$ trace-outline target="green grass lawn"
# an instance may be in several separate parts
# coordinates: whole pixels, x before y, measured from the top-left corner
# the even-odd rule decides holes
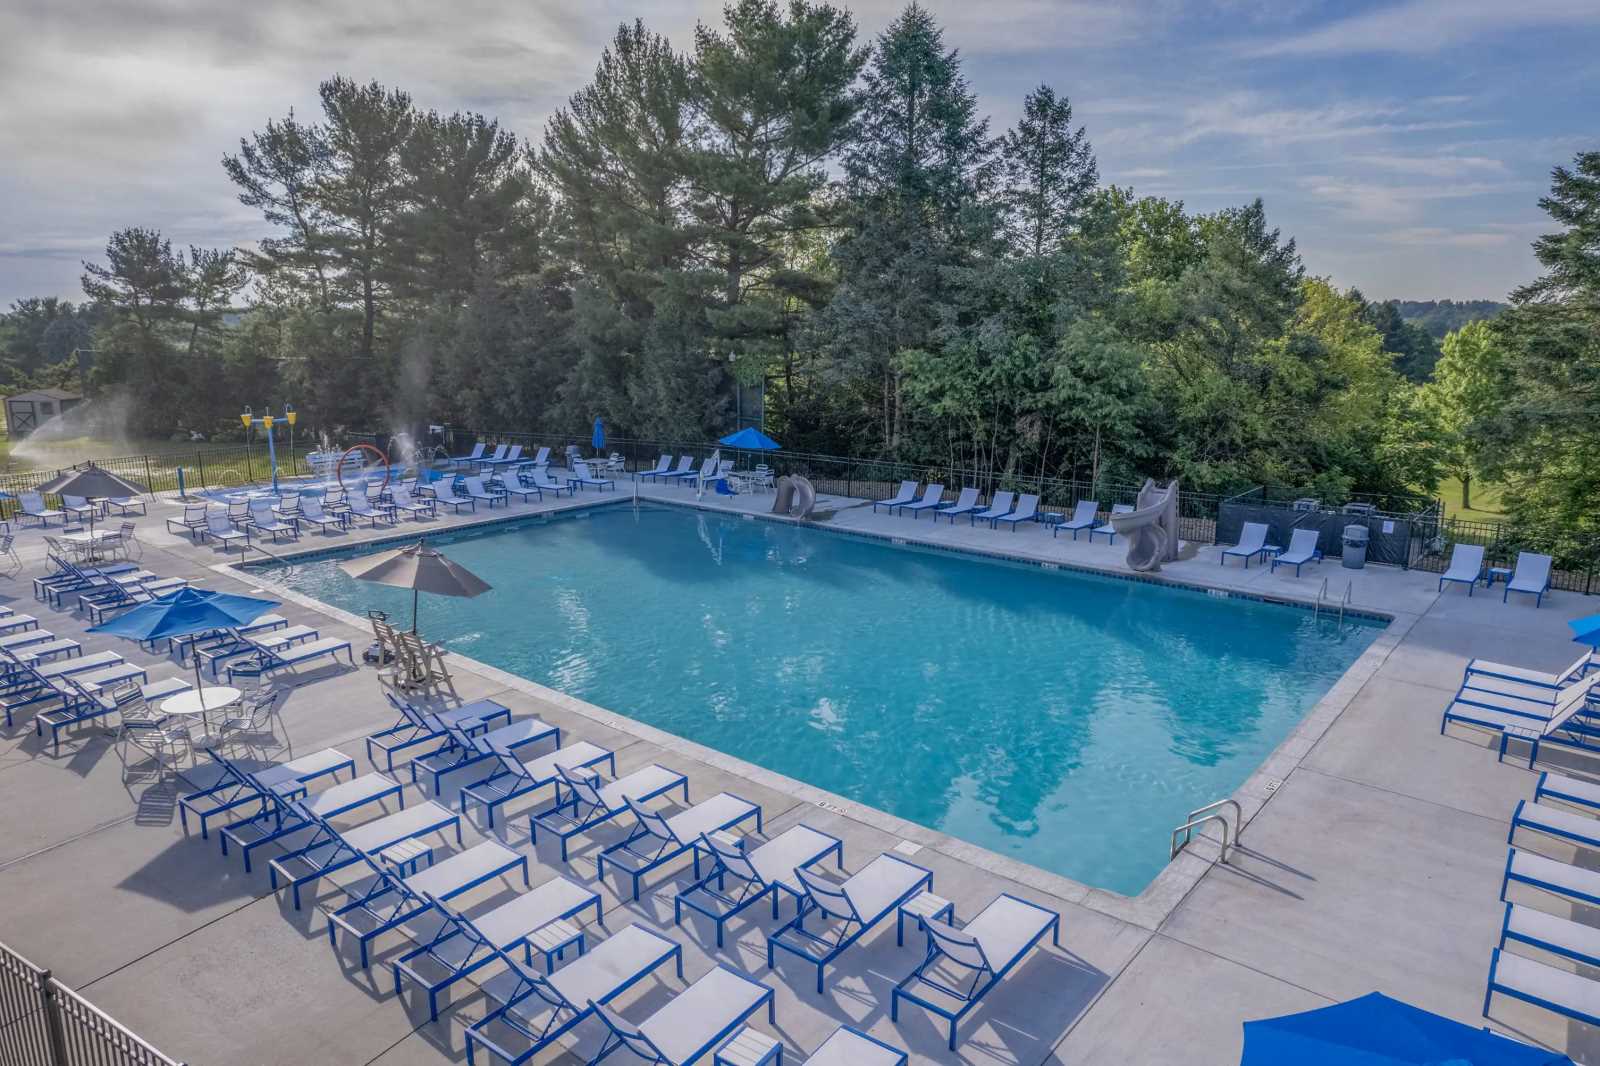
[[[1440,496],[1443,500],[1446,516],[1464,520],[1493,522],[1505,520],[1505,514],[1501,506],[1503,488],[1496,484],[1475,480],[1472,486],[1472,508],[1463,508],[1460,480],[1451,478],[1443,481],[1440,486]]]

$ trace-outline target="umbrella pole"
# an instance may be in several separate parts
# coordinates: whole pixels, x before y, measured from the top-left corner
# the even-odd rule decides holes
[[[413,590],[413,618],[412,633],[415,634],[417,630],[419,590],[415,588]]]

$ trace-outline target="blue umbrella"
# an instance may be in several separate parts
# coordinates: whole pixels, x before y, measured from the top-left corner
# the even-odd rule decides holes
[[[603,422],[601,417],[597,416],[594,422],[592,438],[591,444],[597,452],[605,447],[605,436]]]
[[[1375,992],[1357,999],[1302,1013],[1244,1023],[1244,1053],[1239,1066],[1383,1066],[1573,1066],[1565,1055],[1522,1043],[1451,1020]]]
[[[781,445],[754,427],[748,427],[742,430],[721,438],[719,443],[735,448],[747,450],[778,450]]]
[[[1600,614],[1596,614],[1573,620],[1567,623],[1574,632],[1574,642],[1580,643],[1596,648],[1600,648]]]
[[[90,628],[89,632],[106,633],[144,642],[196,634],[247,624],[280,603],[276,601],[191,588],[184,588],[136,607],[108,621]],[[196,688],[202,691],[199,656],[195,655]]]

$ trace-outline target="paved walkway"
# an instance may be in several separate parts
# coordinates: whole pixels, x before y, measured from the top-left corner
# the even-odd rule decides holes
[[[810,1050],[845,1019],[911,1051],[914,1063],[1226,1063],[1237,1061],[1242,1020],[1312,1007],[1377,989],[1475,1024],[1503,906],[1497,900],[1510,808],[1531,793],[1533,776],[1463,729],[1439,736],[1438,717],[1472,654],[1554,669],[1574,657],[1563,622],[1600,605],[1571,593],[1503,606],[1497,595],[1437,594],[1432,576],[1376,568],[1351,574],[1332,563],[1303,574],[1220,566],[1211,548],[1166,568],[1167,579],[1309,601],[1327,576],[1336,599],[1350,580],[1354,607],[1394,616],[1392,626],[1239,793],[1252,817],[1228,866],[1210,865],[1204,842],[1132,901],[999,860],[968,845],[840,800],[485,667],[458,662],[459,698],[489,697],[617,752],[620,772],[658,761],[688,774],[696,800],[726,788],[763,804],[769,835],[802,820],[845,839],[847,869],[891,848],[934,870],[937,889],[968,916],[999,891],[1011,891],[1063,912],[1063,950],[1036,953],[968,1021],[958,1053],[946,1052],[933,1020],[913,1009],[888,1022],[889,990],[921,953],[884,932],[851,952],[820,998],[795,966],[764,973],[765,914],[731,925],[725,951],[691,920],[678,930],[691,980],[719,960],[747,967],[777,988],[777,1032],[793,1052]],[[191,1063],[435,1063],[464,1060],[463,1026],[484,1013],[483,999],[461,991],[436,1025],[412,997],[396,998],[386,963],[404,949],[399,935],[378,941],[369,971],[348,951],[330,952],[317,903],[337,904],[337,886],[322,883],[300,912],[208,842],[179,832],[173,785],[125,778],[117,749],[96,729],[79,734],[54,758],[40,748],[25,713],[0,744],[0,936],[168,1052]],[[341,666],[307,670],[290,679],[276,736],[254,754],[266,760],[334,745],[360,758],[361,737],[389,723],[376,670]],[[875,515],[855,501],[828,501],[834,527],[1111,571],[1121,570],[1121,548],[1055,539],[1034,525],[1013,533]],[[217,569],[223,556],[162,530],[175,508],[159,504],[139,524],[146,568],[238,592],[258,586]],[[90,650],[115,649],[161,676],[183,671],[126,643],[84,634],[81,616],[33,602],[26,589],[44,564],[37,534],[19,537],[25,565],[7,602]],[[1599,1063],[1594,1031],[1497,999],[1495,1025]],[[642,918],[671,926],[671,885],[688,875],[674,870],[638,905],[618,898],[615,881],[601,889],[609,929]],[[364,644],[369,635],[337,614],[295,600],[281,613]],[[511,817],[504,841],[536,854],[535,885],[562,870],[554,853],[529,845],[526,817]],[[649,981],[619,1002],[635,1018],[679,986]],[[579,1027],[574,1046],[548,1052],[536,1062],[582,1062],[595,1048],[594,1026]],[[569,875],[594,884],[594,854],[611,836],[576,849]],[[473,911],[522,887],[506,879],[461,899]],[[302,548],[372,539],[364,532],[306,539]],[[649,488],[643,493],[693,505],[691,491]],[[771,497],[700,503],[705,506],[761,508]],[[446,780],[446,798],[471,775]]]

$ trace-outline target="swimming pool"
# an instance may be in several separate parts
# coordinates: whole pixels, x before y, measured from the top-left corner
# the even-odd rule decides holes
[[[1059,874],[1121,893],[1136,895],[1167,863],[1168,832],[1189,810],[1232,793],[1379,633],[1384,623],[1364,618],[1337,623],[1300,608],[1064,570],[1060,571],[685,508],[605,506],[567,516],[429,538],[496,588],[472,601],[424,597],[422,630],[455,651],[683,737]],[[354,581],[336,567],[340,557],[316,557],[273,575],[298,591],[357,614],[374,606],[408,620],[411,594]]]

